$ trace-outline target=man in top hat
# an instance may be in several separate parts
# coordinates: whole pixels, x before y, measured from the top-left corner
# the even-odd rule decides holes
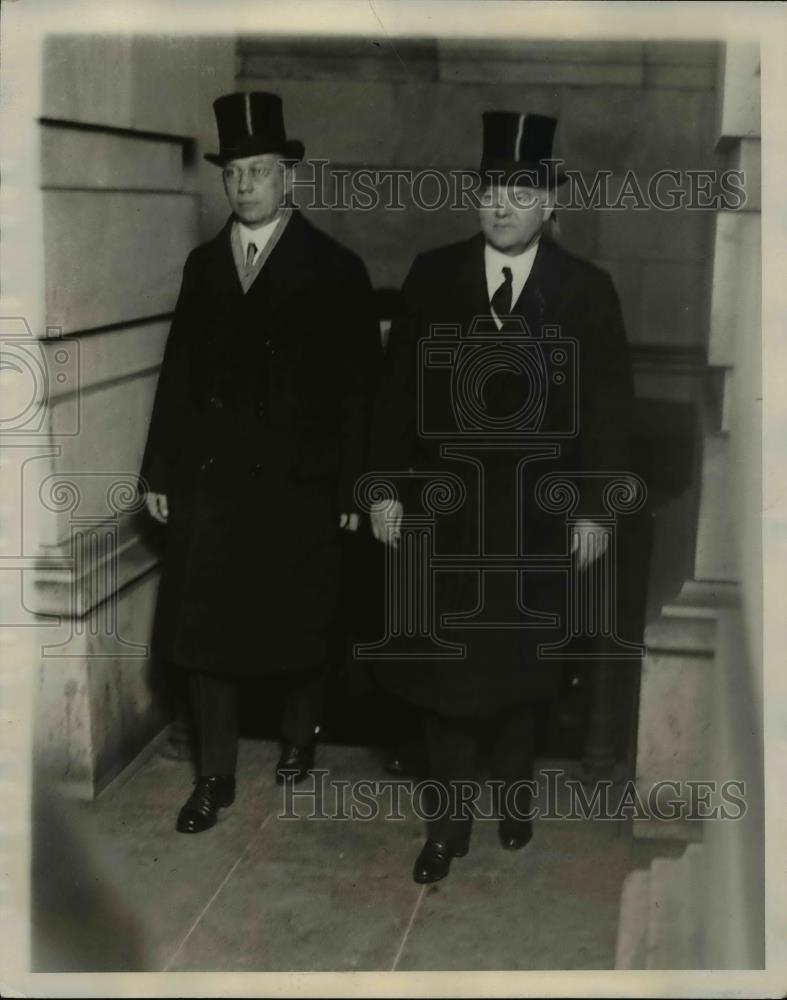
[[[393,327],[373,424],[370,469],[403,474],[397,494],[372,509],[374,536],[396,549],[403,518],[424,513],[424,493],[405,487],[451,475],[466,499],[434,517],[433,552],[445,559],[435,576],[433,619],[439,640],[455,648],[420,659],[384,660],[376,669],[383,685],[421,710],[433,789],[427,840],[414,865],[415,882],[433,882],[447,875],[452,859],[468,851],[472,817],[469,795],[479,777],[479,742],[488,736],[501,844],[506,849],[522,849],[531,838],[531,791],[535,730],[543,704],[558,692],[555,660],[539,658],[538,644],[561,640],[566,603],[566,575],[558,572],[506,569],[505,556],[566,553],[565,515],[555,516],[540,505],[535,484],[545,473],[626,471],[633,396],[631,365],[616,292],[606,273],[562,248],[546,235],[557,188],[565,179],[551,158],[556,120],[545,116],[494,111],[484,114],[479,212],[481,233],[467,240],[416,256],[403,287],[404,315]],[[586,567],[602,552],[607,538],[588,517],[575,525],[573,540],[578,567]],[[494,572],[483,570],[483,558],[470,566],[451,568],[451,560],[478,554],[496,560]],[[464,617],[461,628],[443,616]]]
[[[219,233],[188,256],[160,375],[141,473],[151,515],[166,525],[166,548],[154,632],[155,648],[164,659],[188,671],[198,742],[198,780],[177,819],[177,830],[188,834],[207,830],[234,799],[238,728],[237,681],[244,676],[282,680],[285,691],[277,781],[302,779],[312,765],[324,686],[327,643],[338,600],[342,530],[356,529],[352,487],[363,467],[378,343],[369,280],[362,260],[308,223],[289,203],[294,164],[304,156],[303,143],[286,137],[281,98],[270,93],[232,93],[214,101],[221,150],[205,157],[220,168],[231,214]]]

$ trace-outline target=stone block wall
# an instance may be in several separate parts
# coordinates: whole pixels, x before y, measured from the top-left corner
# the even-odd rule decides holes
[[[710,169],[717,165],[714,130],[717,46],[711,43],[493,41],[472,43],[437,40],[399,40],[389,49],[361,39],[325,41],[249,38],[239,41],[239,88],[272,90],[283,96],[288,132],[306,142],[307,157],[329,159],[335,169],[404,167],[448,169],[478,166],[481,147],[481,112],[495,108],[545,113],[559,117],[554,154],[591,181],[592,170],[611,171],[610,189],[616,192],[629,170],[643,189],[658,169]],[[561,238],[568,248],[607,267],[617,282],[632,344],[702,349],[706,341],[707,261],[713,252],[711,212],[589,210],[561,212]],[[376,285],[399,287],[416,252],[473,233],[477,227],[473,211],[424,212],[410,202],[402,212],[320,211],[314,221],[361,253]]]
[[[211,101],[234,86],[235,39],[52,35],[43,40],[41,104],[37,130],[43,249],[38,265],[44,292],[41,328],[32,330],[45,368],[52,374],[38,452],[17,468],[23,502],[26,554],[37,567],[24,575],[24,605],[37,616],[36,757],[44,772],[78,795],[93,796],[144,748],[167,721],[160,671],[148,655],[160,553],[152,526],[134,494],[161,357],[186,255],[224,218],[223,192],[216,189],[214,171],[200,155],[215,141]]]

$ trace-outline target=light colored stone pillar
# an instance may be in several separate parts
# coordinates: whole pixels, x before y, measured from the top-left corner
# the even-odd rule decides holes
[[[759,54],[757,46],[738,43],[725,46],[720,62],[717,148],[723,168],[743,171],[744,204],[716,212],[713,275],[709,300],[708,363],[723,373],[718,421],[706,424],[703,437],[697,535],[693,575],[647,631],[640,706],[637,783],[643,797],[656,780],[713,780],[743,801],[742,817],[667,824],[653,821],[634,825],[635,835],[698,841],[674,862],[654,861],[649,871],[632,873],[624,888],[621,905],[618,966],[641,962],[648,968],[757,968],[764,962],[762,748],[761,399],[760,159]],[[657,902],[670,899],[684,933],[667,935]]]

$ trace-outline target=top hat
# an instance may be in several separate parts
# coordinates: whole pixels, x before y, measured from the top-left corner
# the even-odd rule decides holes
[[[207,153],[204,158],[214,164],[222,166],[230,160],[276,152],[288,159],[296,161],[301,160],[304,154],[304,144],[298,140],[286,139],[281,98],[276,94],[259,92],[236,92],[217,98],[213,104],[218,131],[220,148],[219,153]]]
[[[481,165],[478,173],[484,180],[496,180],[531,187],[548,187],[563,183],[568,178],[552,161],[552,146],[557,120],[549,116],[502,111],[488,111],[483,113],[483,147]]]

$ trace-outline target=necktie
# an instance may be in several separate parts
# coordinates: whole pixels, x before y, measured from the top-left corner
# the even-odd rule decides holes
[[[257,252],[257,248],[255,242],[248,242],[245,266],[247,271],[253,267],[254,262]]]
[[[504,277],[503,281],[493,294],[491,301],[491,306],[498,318],[502,320],[506,316],[510,315],[512,306],[512,272],[510,267],[503,267],[502,272]]]

